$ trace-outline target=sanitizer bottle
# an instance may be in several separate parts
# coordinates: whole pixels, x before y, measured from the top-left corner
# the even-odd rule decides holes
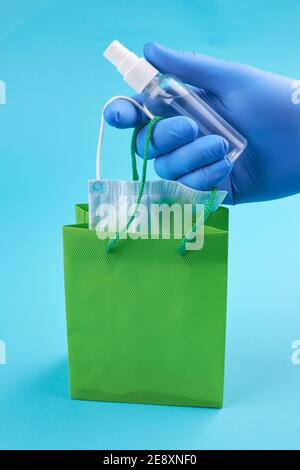
[[[143,102],[145,107],[152,113],[158,114],[164,117],[177,114],[187,116],[193,119],[197,124],[199,128],[199,136],[213,134],[221,136],[227,140],[229,144],[228,156],[232,161],[236,160],[246,147],[247,143],[246,139],[242,136],[190,88],[173,75],[167,74],[163,75],[147,61],[143,58],[139,58],[136,54],[130,51],[115,39],[107,48],[104,52],[103,56],[112,63],[122,75],[125,81],[137,92],[143,94]]]

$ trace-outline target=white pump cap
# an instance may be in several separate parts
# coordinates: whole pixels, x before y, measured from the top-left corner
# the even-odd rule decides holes
[[[157,74],[158,70],[155,68],[147,61],[143,58],[139,58],[137,55],[130,51],[115,39],[107,48],[102,55],[116,66],[118,71],[122,74],[124,80],[136,91],[140,93]]]

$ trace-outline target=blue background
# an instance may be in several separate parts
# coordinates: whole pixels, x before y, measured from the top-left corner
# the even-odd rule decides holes
[[[95,151],[101,106],[111,95],[130,92],[112,66],[100,54],[111,40],[117,38],[139,54],[145,41],[156,40],[174,48],[189,49],[242,62],[300,79],[299,45],[299,26],[300,4],[298,0],[243,1],[239,0],[105,1],[97,0],[0,0],[0,78],[7,84],[7,104],[0,107],[1,272],[0,337],[7,344],[7,366],[0,366],[0,448],[35,448],[162,449],[299,448],[300,408],[300,368],[291,363],[291,342],[300,338],[299,239],[299,196],[273,202],[231,207],[228,315],[225,408],[220,410],[71,401],[69,396],[64,296],[61,225],[74,222],[73,204],[87,200],[87,180],[95,175]],[[106,133],[103,174],[109,177],[129,177],[129,133],[108,128]]]

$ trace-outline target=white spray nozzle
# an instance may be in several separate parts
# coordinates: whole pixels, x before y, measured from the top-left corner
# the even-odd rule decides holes
[[[103,54],[104,57],[117,67],[117,69],[121,74],[126,82],[138,93],[142,91],[155,76],[159,71],[143,58],[139,58],[137,55],[130,51],[118,41],[114,40],[106,49]]]

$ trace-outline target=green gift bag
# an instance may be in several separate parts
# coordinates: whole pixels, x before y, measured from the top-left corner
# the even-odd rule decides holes
[[[109,254],[104,251],[108,241],[99,239],[94,230],[89,229],[88,204],[78,204],[76,208],[76,225],[63,226],[64,264],[71,397],[77,399],[175,405],[222,407],[223,397],[226,315],[228,237],[228,209],[221,207],[209,216],[204,227],[205,244],[201,250],[188,252],[185,256],[177,256],[178,239],[129,239],[119,241],[118,247]]]
[[[187,253],[183,258],[176,254],[178,240],[123,240],[111,254],[105,254],[105,240],[99,240],[94,231],[88,229],[88,205],[77,205],[76,210],[77,225],[63,227],[66,300],[71,397],[78,399],[221,407],[223,394],[227,278],[228,210],[222,207],[210,216],[205,227],[205,242],[202,250]]]

